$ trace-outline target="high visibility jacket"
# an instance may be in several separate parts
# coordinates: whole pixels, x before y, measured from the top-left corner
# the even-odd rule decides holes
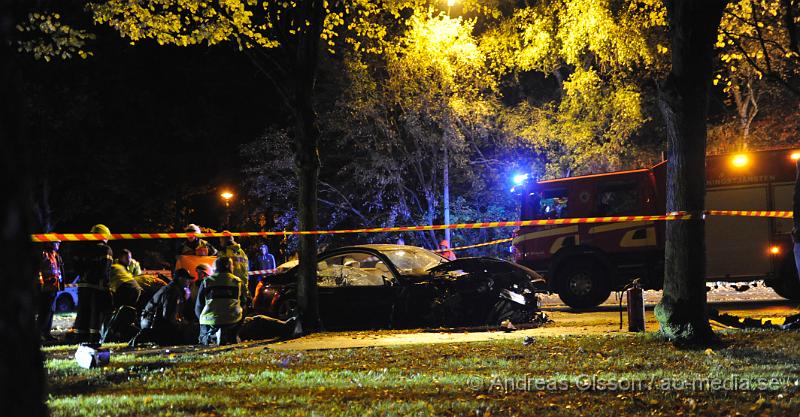
[[[111,266],[111,270],[109,282],[109,287],[112,292],[116,292],[119,287],[124,284],[128,284],[136,287],[140,287],[134,278],[132,274],[126,269],[126,267],[120,264],[114,264]]]
[[[194,242],[184,241],[181,248],[181,255],[208,256],[213,256],[217,254],[217,250],[211,245],[206,241],[202,239],[198,239]]]
[[[241,280],[233,274],[225,272],[217,272],[204,280],[200,286],[195,306],[195,312],[199,319],[199,324],[212,326],[238,323],[242,318],[242,305],[243,297]]]
[[[126,266],[126,270],[131,274],[134,276],[140,275],[142,274],[142,270],[140,265],[139,262],[134,259],[131,259],[129,264]]]
[[[218,257],[230,257],[233,263],[233,274],[240,278],[243,286],[243,292],[247,294],[249,263],[248,257],[239,244],[232,244],[221,249],[218,253]]]
[[[63,262],[61,257],[57,252],[50,250],[46,251],[43,251],[39,271],[41,290],[44,292],[53,292],[58,291],[61,287],[63,276]]]
[[[219,250],[217,257],[230,257],[233,263],[233,274],[240,278],[240,279],[247,280],[247,274],[249,270],[249,261],[247,256],[239,244],[232,244]]]

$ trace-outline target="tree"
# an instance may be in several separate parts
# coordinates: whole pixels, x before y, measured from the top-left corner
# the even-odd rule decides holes
[[[516,132],[546,163],[540,177],[562,176],[606,171],[626,168],[643,153],[632,146],[631,139],[651,116],[645,112],[643,95],[648,85],[663,72],[667,49],[664,45],[665,9],[659,1],[619,2],[607,0],[590,2],[575,0],[535,2],[514,10],[513,14],[481,36],[481,48],[486,52],[494,69],[515,79],[533,74],[539,78],[538,90],[524,92],[515,109],[505,116],[509,131]]]
[[[667,211],[686,211],[694,214],[691,220],[666,222],[665,271],[663,295],[655,310],[663,334],[678,343],[706,343],[713,338],[706,310],[705,271],[705,235],[704,222],[700,214],[704,210],[705,192],[706,125],[708,97],[713,73],[714,44],[726,0],[695,1],[687,0],[672,0],[667,3],[670,28],[672,67],[666,80],[661,87],[660,104],[666,126],[668,146],[667,189]]]
[[[513,216],[513,204],[504,184],[494,184],[493,173],[505,160],[493,156],[509,149],[496,122],[495,113],[502,111],[498,101],[494,75],[489,71],[474,34],[475,18],[451,18],[445,14],[423,9],[406,18],[408,26],[391,33],[381,53],[366,54],[346,53],[342,59],[326,61],[323,90],[337,93],[317,97],[325,102],[320,116],[324,147],[330,151],[322,155],[320,202],[324,208],[320,213],[320,222],[329,228],[441,223],[441,181],[445,148],[449,153],[454,194],[468,199],[455,199],[453,216],[468,221],[465,214],[493,210],[494,204],[509,206],[506,216],[492,218],[496,220]],[[248,174],[256,186],[251,187],[259,198],[269,199],[269,205],[280,203],[280,197],[295,192],[287,178],[285,147],[286,134],[269,130],[270,140],[260,140],[246,147],[242,154],[248,157]],[[428,231],[405,236],[406,242],[435,248],[438,241],[435,233]],[[364,240],[381,241],[397,239],[397,234],[361,236]],[[335,242],[337,237],[322,237],[324,242]]]
[[[15,25],[24,10],[24,1],[10,1],[0,4],[0,94],[3,98],[3,107],[0,113],[0,135],[4,149],[0,158],[0,173],[3,183],[4,197],[0,203],[0,239],[3,249],[0,253],[0,264],[3,268],[0,284],[3,288],[0,298],[0,332],[3,342],[0,348],[0,402],[9,415],[47,416],[43,357],[35,328],[34,253],[30,239],[31,209],[29,150],[26,143],[23,97],[20,90],[23,78],[11,43],[14,37]]]
[[[797,25],[796,18],[798,6],[794,1],[770,0],[763,1],[745,0],[738,0],[730,3],[724,12],[715,46],[719,54],[719,62],[714,84],[721,85],[730,98],[738,119],[740,135],[733,147],[740,149],[747,148],[752,122],[759,113],[761,98],[765,95],[779,96],[783,92],[788,92],[800,98],[800,86],[796,82],[800,69],[800,52],[796,43]]]
[[[185,0],[162,0],[143,2],[124,0],[110,0],[92,4],[90,8],[97,22],[108,24],[133,42],[153,38],[157,43],[183,46],[205,44],[211,46],[230,41],[235,43],[276,87],[293,117],[293,134],[294,167],[298,182],[298,217],[301,230],[315,230],[317,226],[317,181],[319,169],[319,131],[313,97],[321,38],[331,42],[345,23],[345,17],[350,11],[368,13],[376,9],[367,2],[360,4],[314,0],[295,2],[247,1],[239,0],[216,3],[212,2],[203,3]],[[306,329],[316,329],[319,323],[316,296],[316,238],[312,235],[302,235],[300,239],[298,286],[298,305],[302,321]],[[371,34],[372,27],[357,25],[352,32],[366,37]]]

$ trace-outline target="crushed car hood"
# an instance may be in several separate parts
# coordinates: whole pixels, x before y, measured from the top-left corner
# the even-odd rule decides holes
[[[545,281],[541,275],[529,268],[507,261],[495,258],[483,257],[471,257],[469,258],[462,258],[440,264],[428,270],[429,273],[443,273],[460,270],[470,274],[481,273],[521,273],[528,276],[536,287],[544,287]]]

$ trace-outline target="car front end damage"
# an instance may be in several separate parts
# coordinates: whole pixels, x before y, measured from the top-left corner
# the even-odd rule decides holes
[[[541,305],[538,294],[546,292],[544,279],[534,271],[516,264],[495,258],[478,257],[474,258],[462,258],[454,261],[443,263],[429,270],[431,285],[437,290],[430,310],[433,322],[442,326],[469,325],[498,325],[506,321],[514,323],[536,323],[544,320],[540,310]]]

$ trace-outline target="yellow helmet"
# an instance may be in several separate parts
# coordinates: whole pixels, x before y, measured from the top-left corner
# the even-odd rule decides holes
[[[110,236],[112,234],[111,233],[108,227],[102,224],[97,224],[93,226],[92,227],[90,233],[95,234],[101,234],[106,236]]]

